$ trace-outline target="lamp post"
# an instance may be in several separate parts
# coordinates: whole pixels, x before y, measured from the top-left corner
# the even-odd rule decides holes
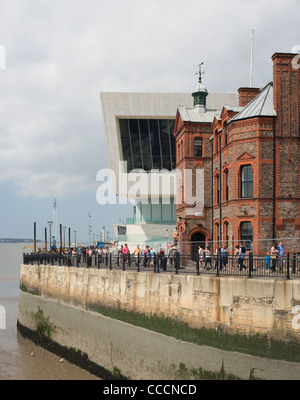
[[[90,221],[91,215],[92,214],[88,213],[89,223],[89,232],[88,230],[89,234],[89,251],[90,249],[90,235],[92,231],[91,228],[93,227],[90,225]]]
[[[50,252],[51,250],[51,227],[53,223],[53,221],[49,221],[46,223],[48,223],[50,231],[50,239],[49,237],[50,245]]]
[[[167,250],[168,250],[169,240],[169,229],[166,229],[166,234],[167,244],[166,248],[167,246]]]
[[[75,246],[75,250],[77,248],[76,237],[77,230],[74,230],[74,236]]]
[[[66,226],[63,226],[64,234],[64,250],[65,248],[65,234]]]

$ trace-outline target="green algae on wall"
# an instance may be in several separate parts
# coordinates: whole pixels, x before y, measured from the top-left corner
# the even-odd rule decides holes
[[[176,321],[170,318],[159,317],[155,314],[149,314],[149,315],[126,311],[121,309],[116,309],[105,307],[98,307],[96,311],[102,315],[153,331],[172,337],[176,339],[192,343],[202,346],[208,346],[227,351],[234,351],[256,356],[273,359],[295,362],[300,362],[300,344],[292,342],[290,343],[277,341],[269,338],[265,335],[260,334],[250,335],[229,334],[218,330],[209,330],[204,328],[198,329],[189,327],[187,323]]]

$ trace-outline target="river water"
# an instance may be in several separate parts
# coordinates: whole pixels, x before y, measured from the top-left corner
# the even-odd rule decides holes
[[[36,345],[29,340],[22,337],[17,330],[18,302],[20,272],[20,268],[22,261],[22,250],[23,246],[31,246],[27,244],[12,244],[0,243],[0,329],[0,361],[0,380],[98,380],[98,378],[86,371],[64,360],[60,361],[61,357],[51,353]],[[5,310],[5,319],[2,318]]]

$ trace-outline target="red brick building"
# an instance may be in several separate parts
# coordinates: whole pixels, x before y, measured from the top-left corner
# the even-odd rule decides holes
[[[194,108],[178,107],[174,132],[177,152],[176,159],[178,170],[204,168],[204,209],[202,215],[188,215],[185,202],[177,205],[178,237],[183,253],[195,253],[198,243],[212,242],[215,250],[218,243],[226,243],[232,251],[235,245],[243,241],[247,248],[253,250],[254,254],[262,254],[269,250],[273,239],[295,238],[285,242],[288,251],[300,250],[300,207],[300,69],[292,65],[295,54],[275,53],[273,57],[273,82],[268,83],[263,89],[253,88],[239,88],[239,108],[224,104],[223,110],[207,110],[206,105],[207,90],[203,87],[200,76],[199,84],[193,93]],[[194,179],[192,191],[196,190]],[[182,191],[185,184],[182,180],[181,185]]]

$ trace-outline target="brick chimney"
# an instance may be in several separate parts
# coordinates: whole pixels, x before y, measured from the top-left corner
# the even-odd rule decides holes
[[[273,101],[275,110],[277,114],[276,130],[278,136],[283,136],[298,137],[300,133],[300,105],[299,101],[300,91],[299,86],[300,70],[294,62],[298,54],[282,53],[276,53],[272,56],[273,64]]]
[[[239,106],[243,107],[245,106],[255,98],[259,93],[260,89],[258,88],[243,87],[238,89],[239,97]]]

